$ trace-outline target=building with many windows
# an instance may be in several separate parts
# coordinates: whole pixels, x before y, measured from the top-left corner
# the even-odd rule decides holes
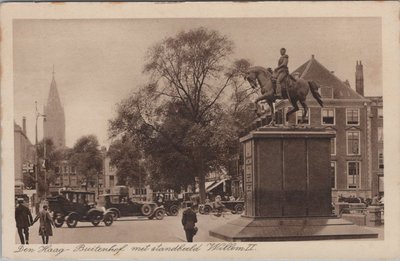
[[[370,198],[378,193],[383,194],[383,117],[382,110],[383,106],[382,97],[364,97],[363,65],[360,60],[356,65],[356,90],[352,89],[348,81],[342,81],[332,72],[326,68],[312,56],[310,60],[305,63],[293,72],[306,80],[312,80],[318,83],[324,105],[322,109],[310,93],[307,97],[307,102],[309,109],[306,126],[311,127],[321,127],[333,132],[337,135],[331,142],[331,174],[332,194],[333,200],[339,196],[352,196]],[[289,117],[287,124],[285,118],[286,112],[292,108],[289,101],[281,101],[276,104],[276,118],[278,123],[292,125],[301,121],[302,109]]]

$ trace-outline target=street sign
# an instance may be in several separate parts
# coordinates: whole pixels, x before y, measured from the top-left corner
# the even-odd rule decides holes
[[[34,173],[34,164],[32,163],[23,163],[22,168],[22,172],[25,173]]]

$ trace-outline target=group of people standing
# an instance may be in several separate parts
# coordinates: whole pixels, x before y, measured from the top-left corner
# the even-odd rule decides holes
[[[53,235],[52,227],[55,227],[53,221],[49,212],[48,211],[48,206],[43,204],[43,209],[38,212],[36,217],[33,220],[31,212],[27,206],[23,205],[24,201],[23,199],[18,199],[18,205],[15,210],[15,217],[16,225],[21,244],[29,244],[29,227],[30,227],[39,220],[39,236],[41,236],[43,244],[49,244],[49,237]]]

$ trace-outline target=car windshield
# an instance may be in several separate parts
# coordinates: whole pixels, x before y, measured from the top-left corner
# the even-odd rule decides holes
[[[85,204],[90,204],[95,203],[95,194],[93,193],[72,192],[64,192],[62,193],[70,202],[74,203]]]
[[[91,203],[89,204],[94,203],[95,203],[95,194],[86,194],[86,203]]]

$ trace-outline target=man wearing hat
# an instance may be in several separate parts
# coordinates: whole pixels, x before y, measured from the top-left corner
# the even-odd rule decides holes
[[[29,244],[29,228],[33,223],[33,219],[30,211],[29,208],[24,205],[24,199],[22,198],[18,198],[17,201],[18,201],[18,205],[15,210],[15,217],[16,225],[19,237],[20,237],[21,244]]]
[[[197,224],[197,217],[195,212],[194,211],[195,206],[193,203],[183,212],[182,219],[182,224],[186,235],[187,241],[188,242],[193,242],[193,238],[196,233],[197,233],[197,229],[195,225],[196,222]]]

